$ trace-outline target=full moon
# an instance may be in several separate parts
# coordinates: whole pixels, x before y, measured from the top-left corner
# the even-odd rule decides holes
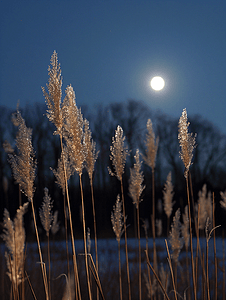
[[[156,76],[152,78],[150,84],[152,89],[156,90],[154,91],[159,91],[163,89],[165,85],[165,82],[163,78],[159,76]]]

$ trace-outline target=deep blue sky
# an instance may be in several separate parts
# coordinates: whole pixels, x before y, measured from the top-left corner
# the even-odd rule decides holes
[[[187,108],[188,116],[194,114],[200,114],[218,126],[226,134],[226,1],[211,0],[167,1],[162,0],[148,1],[137,0],[131,1],[62,0],[16,1],[5,0],[0,2],[0,104],[15,108],[19,98],[21,107],[27,103],[44,102],[41,87],[45,85],[48,80],[47,70],[53,50],[57,51],[62,70],[63,80],[63,90],[70,82],[76,92],[78,106],[85,104],[93,107],[101,103],[106,104],[117,101],[124,101],[129,98],[145,101],[154,109],[160,109],[164,112],[179,118],[183,108]],[[160,75],[166,80],[166,88],[160,92],[154,92],[148,84],[153,75]]]

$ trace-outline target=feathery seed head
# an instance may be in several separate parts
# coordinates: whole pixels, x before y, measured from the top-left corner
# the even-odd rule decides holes
[[[32,144],[32,129],[26,127],[25,121],[24,121],[19,110],[13,114],[12,119],[13,124],[18,127],[18,130],[16,138],[16,146],[18,151],[18,155],[9,153],[9,161],[11,165],[15,181],[19,184],[21,191],[27,196],[29,201],[33,200],[33,195],[35,190],[34,185],[35,176],[36,164],[35,156]]]
[[[60,227],[58,220],[58,211],[55,211],[53,216],[53,220],[52,224],[51,229],[52,234],[55,235],[58,231]]]
[[[51,57],[51,66],[48,67],[48,71],[49,79],[47,86],[48,93],[43,86],[42,89],[43,93],[46,100],[47,108],[48,106],[47,112],[47,116],[50,121],[51,122],[55,125],[57,130],[53,133],[56,134],[62,134],[63,120],[63,116],[61,107],[62,87],[62,81],[60,63],[59,65],[56,51],[54,51],[52,56]]]
[[[170,242],[173,253],[172,254],[172,259],[176,262],[178,262],[178,258],[181,250],[183,246],[183,238],[181,238],[181,230],[180,213],[180,209],[178,209],[175,214],[174,218],[173,219],[172,229],[171,229],[169,242]]]
[[[195,142],[196,134],[193,137],[193,133],[188,133],[188,127],[190,124],[187,119],[187,114],[186,109],[183,109],[182,115],[179,120],[178,129],[178,137],[181,150],[179,153],[182,160],[184,164],[185,168],[184,174],[185,178],[187,178],[188,172],[190,167],[192,163],[193,153],[193,151],[196,146]]]
[[[75,95],[71,85],[66,88],[66,94],[65,98],[63,102],[64,120],[65,120],[64,127],[63,136],[66,142],[67,148],[69,155],[69,159],[71,160],[74,170],[81,176],[83,168],[84,167],[84,163],[86,156],[85,146],[83,140],[84,135],[83,130],[84,123],[82,114],[80,109],[78,109],[75,100]]]
[[[3,221],[4,227],[2,237],[4,241],[9,253],[6,255],[6,259],[8,271],[7,273],[10,279],[14,284],[18,286],[21,282],[23,278],[22,274],[24,263],[24,257],[25,235],[25,230],[23,224],[23,217],[27,209],[29,202],[27,202],[17,210],[16,215],[13,222],[10,218],[9,212],[5,208],[4,213]]]
[[[86,154],[85,167],[86,168],[90,179],[92,179],[92,177],[94,170],[95,163],[98,156],[99,150],[97,153],[96,150],[96,144],[92,139],[91,132],[89,128],[89,124],[88,120],[85,119],[84,122],[84,142]]]
[[[189,224],[188,209],[188,205],[186,205],[184,213],[182,217],[183,217],[183,223],[181,228],[181,232],[184,240],[186,249],[188,250],[190,239],[189,228]]]
[[[52,224],[53,218],[52,209],[53,205],[53,201],[51,201],[51,198],[48,193],[48,188],[44,188],[44,196],[42,206],[39,211],[40,217],[40,218],[42,225],[46,232],[46,235],[49,236],[49,232]]]
[[[117,197],[115,206],[113,206],[113,212],[111,212],[111,219],[113,230],[116,236],[116,239],[119,243],[121,238],[121,237],[124,231],[124,224],[122,210],[122,201],[120,200],[120,196],[118,195]]]
[[[126,164],[126,158],[129,153],[127,148],[128,147],[124,146],[125,137],[123,135],[123,129],[118,125],[116,130],[115,131],[115,137],[112,137],[112,146],[110,146],[111,156],[110,154],[110,159],[112,162],[114,169],[115,173],[111,171],[112,170],[108,167],[109,174],[112,176],[116,176],[120,182],[122,180],[122,176],[124,172],[125,162]]]
[[[153,130],[151,119],[148,119],[147,124],[147,129],[148,133],[146,135],[146,139],[145,143],[146,147],[146,156],[143,156],[144,162],[150,167],[151,167],[153,171],[155,167],[155,163],[158,147],[159,142],[159,138],[158,136],[156,140],[155,138],[155,134]]]
[[[143,182],[144,178],[143,173],[141,170],[142,161],[140,161],[139,156],[140,156],[138,148],[134,157],[135,159],[135,163],[133,169],[130,169],[130,173],[129,190],[129,194],[133,201],[133,204],[135,204],[137,209],[139,204],[142,200],[140,198],[144,189],[145,189],[145,186],[143,186]]]
[[[171,173],[170,171],[167,177],[167,180],[165,184],[163,192],[164,206],[164,211],[169,219],[172,213],[174,203],[172,201],[174,194],[173,190],[172,179]]]
[[[211,194],[209,191],[207,194],[207,188],[206,184],[204,184],[201,191],[200,190],[198,194],[199,216],[199,229],[204,229],[205,227],[207,216],[209,219],[211,223],[212,217],[212,207]]]

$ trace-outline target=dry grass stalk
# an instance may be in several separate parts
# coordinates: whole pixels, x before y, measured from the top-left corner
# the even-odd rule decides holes
[[[96,262],[96,268],[98,273],[98,258],[97,239],[96,218],[95,207],[94,199],[93,182],[93,176],[95,163],[98,156],[99,151],[96,151],[96,143],[92,140],[92,136],[91,131],[89,128],[89,123],[85,118],[84,123],[84,142],[86,154],[85,165],[85,167],[88,173],[90,181],[91,194],[92,202],[93,217],[94,227],[95,250]],[[99,299],[99,292],[97,287],[97,299]]]
[[[186,273],[188,287],[190,284],[189,267],[188,253],[189,247],[189,242],[190,238],[189,233],[189,223],[188,210],[188,206],[186,205],[184,210],[184,214],[182,215],[183,221],[182,226],[181,224],[181,228],[182,238],[183,236],[186,252]],[[189,299],[191,299],[190,294],[190,289],[189,292]]]
[[[6,261],[8,270],[7,274],[11,281],[14,290],[18,295],[18,285],[22,282],[23,278],[24,263],[25,255],[24,257],[25,239],[25,231],[23,221],[23,217],[27,209],[29,202],[27,202],[17,210],[16,215],[13,222],[11,219],[8,211],[6,208],[4,211],[3,223],[4,227],[2,237],[4,241],[9,253],[5,255],[6,257]]]
[[[84,237],[85,262],[86,266],[87,279],[89,295],[89,298],[92,299],[89,274],[88,267],[88,262],[86,240],[86,234],[85,215],[83,193],[82,182],[81,178],[83,169],[86,158],[86,148],[84,142],[84,134],[83,130],[84,124],[83,117],[79,108],[78,110],[75,100],[75,94],[71,85],[66,88],[66,95],[63,104],[63,108],[65,120],[64,128],[63,132],[63,136],[66,142],[69,158],[75,171],[77,172],[79,176],[81,196],[82,206],[83,233]]]
[[[147,131],[145,144],[146,148],[145,153],[146,151],[146,156],[143,156],[144,161],[152,170],[152,217],[151,215],[152,225],[153,240],[154,248],[154,255],[153,253],[154,259],[154,265],[156,272],[157,270],[157,256],[155,240],[155,180],[154,176],[155,164],[157,153],[159,141],[159,137],[158,136],[155,140],[155,133],[154,133],[152,124],[151,119],[148,119],[147,124]]]
[[[195,270],[193,252],[192,236],[191,215],[191,211],[190,198],[189,191],[188,176],[189,168],[190,168],[193,155],[193,151],[195,147],[195,140],[196,134],[194,137],[192,133],[188,133],[188,127],[190,123],[188,122],[187,117],[187,113],[186,109],[183,109],[182,115],[179,120],[178,129],[178,138],[181,149],[180,153],[179,153],[185,167],[184,175],[186,180],[187,197],[188,203],[189,227],[190,233],[190,247],[191,253],[192,275],[193,281],[194,299],[196,300],[197,298],[197,292],[195,274]]]
[[[63,144],[63,129],[65,126],[65,117],[69,114],[66,106],[67,102],[70,106],[70,100],[74,95],[72,87],[67,88],[66,93],[67,94],[65,98],[64,104],[63,106],[61,102],[62,92],[62,81],[60,65],[58,62],[57,54],[55,50],[51,58],[51,65],[48,69],[49,73],[49,84],[47,84],[48,94],[43,87],[42,89],[45,97],[48,109],[47,110],[47,116],[52,123],[56,126],[56,130],[53,134],[58,134],[60,138],[61,149],[63,154],[62,157],[62,162],[64,177],[66,196],[68,207],[69,215],[69,219],[71,234],[72,247],[73,257],[73,262],[75,278],[76,294],[76,299],[78,296],[81,300],[81,296],[79,280],[77,262],[76,257],[74,237],[72,221],[71,213],[69,196],[67,180],[68,176],[67,174],[66,165],[64,161],[64,152],[65,150]]]
[[[168,246],[167,240],[165,240],[166,247],[168,256],[168,261],[170,269],[172,279],[173,287],[175,298],[175,300],[177,300],[177,295],[176,286],[175,279],[173,271],[171,259]]]
[[[112,162],[114,172],[108,167],[109,174],[112,176],[116,176],[119,181],[120,181],[121,187],[122,206],[123,208],[124,229],[125,239],[126,264],[127,268],[127,276],[129,295],[129,300],[131,300],[131,291],[130,278],[129,263],[128,254],[127,237],[126,222],[125,203],[124,198],[123,183],[122,178],[126,161],[127,156],[129,153],[127,146],[124,145],[125,139],[123,135],[123,129],[119,126],[118,125],[115,131],[115,137],[112,137],[112,146],[110,146],[110,159]]]
[[[205,229],[206,237],[206,278],[207,292],[208,300],[210,300],[210,294],[209,277],[209,266],[208,262],[209,258],[209,242],[211,238],[211,234],[219,227],[221,226],[219,225],[214,227],[209,231],[210,222],[208,217],[207,217]]]
[[[138,148],[136,151],[136,155],[134,156],[135,160],[134,166],[133,169],[130,169],[129,193],[129,194],[133,201],[133,203],[136,207],[137,211],[137,227],[138,233],[139,253],[139,299],[141,299],[141,255],[140,236],[140,223],[139,208],[139,204],[142,200],[141,197],[142,193],[145,188],[145,186],[143,186],[144,176],[143,177],[143,172],[141,171],[142,161],[140,161],[140,156]]]
[[[124,231],[124,224],[122,210],[122,201],[120,201],[120,196],[118,195],[117,197],[115,206],[113,208],[113,212],[111,212],[111,217],[112,227],[114,232],[116,236],[116,239],[118,243],[118,247],[119,265],[119,277],[120,295],[120,299],[122,300],[122,284],[121,265],[120,246],[120,240],[122,235]]]
[[[145,251],[147,264],[151,269],[156,279],[159,284],[162,291],[167,300],[170,300],[167,294],[166,290],[158,276],[154,269],[150,263],[148,256],[148,254],[146,250]],[[166,239],[165,242],[167,243]]]
[[[48,253],[49,271],[49,296],[51,299],[51,289],[50,285],[51,277],[50,255],[49,232],[51,228],[53,220],[53,212],[52,214],[53,201],[51,201],[51,198],[49,194],[48,193],[48,188],[44,188],[44,196],[42,206],[39,211],[40,217],[41,222],[43,227],[46,232],[46,233],[48,240]]]

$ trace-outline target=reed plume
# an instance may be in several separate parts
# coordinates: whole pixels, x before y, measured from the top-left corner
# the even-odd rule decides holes
[[[61,104],[62,92],[62,80],[60,64],[58,63],[58,59],[56,51],[54,51],[51,57],[51,61],[50,62],[51,66],[48,67],[48,73],[49,77],[48,84],[46,84],[48,93],[43,86],[42,89],[43,93],[46,100],[47,108],[48,106],[47,112],[47,116],[51,123],[52,122],[56,127],[56,131],[53,133],[61,135],[62,134],[63,122],[63,116]]]
[[[136,207],[137,211],[137,227],[138,233],[139,253],[139,299],[141,299],[141,255],[140,236],[140,223],[139,208],[139,204],[142,200],[141,197],[142,193],[145,188],[145,186],[143,186],[143,179],[144,181],[143,173],[141,170],[142,161],[140,161],[140,154],[138,148],[134,157],[135,159],[135,163],[133,169],[130,169],[129,191],[129,194],[133,201],[133,203]]]
[[[39,210],[40,219],[43,227],[46,232],[46,233],[48,240],[48,253],[49,271],[49,295],[51,296],[50,280],[51,276],[50,256],[49,234],[50,229],[51,229],[53,218],[52,208],[53,206],[53,201],[51,201],[51,198],[49,194],[48,193],[48,188],[45,187],[44,190],[44,196],[42,206]]]
[[[171,172],[169,172],[164,188],[163,193],[164,206],[164,210],[167,216],[167,235],[168,237],[169,226],[169,222],[171,214],[172,214],[173,206],[176,203],[172,201],[173,199],[174,194],[173,189]]]
[[[184,241],[186,249],[186,251],[188,251],[189,243],[189,223],[188,210],[188,206],[186,205],[184,212],[183,216],[182,214],[183,222],[181,226],[181,231]]]
[[[96,161],[99,153],[99,151],[96,151],[96,143],[93,141],[91,131],[89,127],[89,123],[87,119],[85,119],[84,122],[84,142],[86,154],[85,165],[85,167],[88,173],[90,179],[92,181],[95,164]]]
[[[180,213],[180,209],[178,209],[175,214],[174,218],[173,219],[173,223],[171,229],[169,240],[170,244],[171,244],[172,254],[172,258],[175,263],[174,275],[175,277],[175,285],[177,289],[177,267],[179,255],[181,250],[183,246],[183,239],[181,236],[181,230]]]
[[[194,134],[188,132],[188,128],[190,124],[187,119],[187,113],[186,109],[183,109],[182,115],[179,120],[178,129],[178,137],[181,150],[179,153],[182,160],[184,164],[185,168],[184,174],[185,178],[187,178],[188,172],[190,167],[192,163],[193,153],[194,148],[196,147],[196,143],[195,141],[196,135],[192,135]]]
[[[42,206],[39,210],[40,219],[43,227],[46,232],[47,237],[49,236],[49,232],[52,225],[53,217],[52,209],[53,205],[53,201],[51,201],[51,198],[49,194],[48,193],[48,188],[44,188],[44,196]]]
[[[16,140],[17,154],[8,152],[9,161],[11,165],[13,174],[15,180],[19,185],[20,190],[26,195],[29,201],[32,201],[35,190],[34,186],[35,174],[37,162],[36,162],[34,150],[32,144],[32,129],[28,128],[27,127],[23,118],[18,108],[16,112],[12,116],[12,121],[15,126],[19,128],[16,136]]]
[[[56,210],[53,215],[53,220],[52,224],[51,229],[52,234],[54,235],[59,231],[60,227],[60,225],[58,221],[58,211]]]
[[[17,210],[16,215],[13,222],[11,219],[9,213],[7,209],[4,210],[3,223],[4,227],[2,237],[8,250],[8,253],[6,253],[6,261],[8,270],[7,274],[11,281],[13,286],[14,292],[18,291],[18,285],[22,282],[23,278],[24,263],[25,257],[24,258],[25,238],[25,231],[23,221],[23,217],[27,209],[29,202],[27,202]]]
[[[112,137],[112,146],[110,146],[111,156],[110,154],[110,159],[112,162],[113,167],[114,171],[113,171],[108,167],[109,174],[112,176],[116,176],[119,181],[121,181],[124,170],[127,155],[129,154],[127,146],[124,145],[125,137],[124,135],[123,137],[123,129],[118,125],[116,130],[115,131],[115,137]]]
[[[113,212],[111,212],[111,217],[112,227],[115,234],[116,235],[116,239],[118,243],[118,247],[119,265],[119,275],[120,293],[120,299],[122,300],[122,287],[121,268],[120,247],[120,240],[122,235],[124,231],[124,223],[122,211],[122,201],[120,201],[120,196],[118,195],[117,197],[115,206],[113,206]]]
[[[83,129],[84,125],[83,115],[82,117],[81,109],[78,109],[75,99],[75,94],[73,89],[70,84],[66,89],[66,94],[65,98],[63,102],[63,108],[65,119],[64,129],[63,136],[66,142],[66,149],[73,168],[81,177],[86,157],[86,151],[85,146],[83,141],[84,135]]]
[[[147,124],[147,129],[148,133],[146,135],[146,139],[145,144],[146,148],[145,152],[146,154],[147,155],[143,156],[144,161],[147,165],[153,169],[155,169],[155,164],[158,147],[159,141],[159,137],[155,138],[155,133],[154,133],[152,124],[151,119],[148,119]]]
[[[116,200],[116,204],[113,207],[113,212],[111,212],[111,218],[112,226],[114,233],[115,233],[117,242],[120,242],[121,237],[124,232],[124,224],[122,210],[122,202],[120,199],[120,195],[118,195]]]
[[[204,184],[201,191],[199,191],[198,196],[199,196],[198,200],[199,210],[199,224],[198,228],[200,229],[204,229],[206,225],[206,221],[208,217],[210,222],[212,221],[212,205],[211,196],[211,192],[208,192],[207,194],[207,188],[206,184]]]
[[[171,245],[172,251],[172,258],[177,264],[180,252],[183,246],[183,239],[181,236],[181,229],[180,214],[180,210],[179,208],[176,212],[174,217],[173,218],[173,223],[171,229],[169,241]]]

